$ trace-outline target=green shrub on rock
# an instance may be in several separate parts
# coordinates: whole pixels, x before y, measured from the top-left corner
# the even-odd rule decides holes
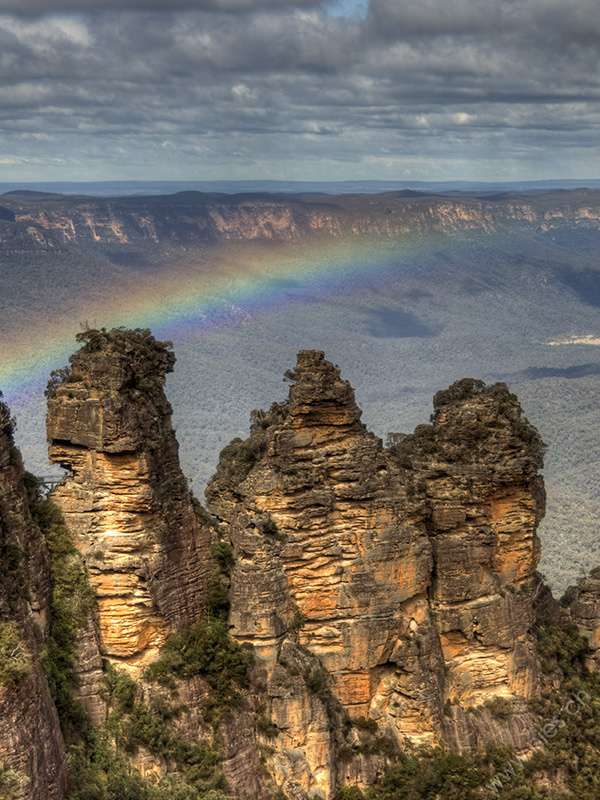
[[[21,683],[31,674],[32,668],[31,656],[14,622],[0,622],[0,685],[6,687],[14,687]]]
[[[241,697],[237,688],[248,684],[248,670],[253,658],[252,652],[241,646],[229,636],[226,623],[221,620],[213,619],[198,623],[181,632],[173,633],[168,636],[162,649],[159,659],[147,668],[145,676],[148,680],[154,680],[165,685],[172,684],[174,677],[185,678],[201,675],[211,687],[211,705],[226,709],[237,703]]]

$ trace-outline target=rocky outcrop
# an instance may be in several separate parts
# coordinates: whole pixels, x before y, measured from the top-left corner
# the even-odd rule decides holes
[[[274,784],[295,800],[317,795],[329,800],[341,784],[371,785],[398,751],[408,745],[446,742],[458,750],[498,740],[524,750],[535,731],[526,703],[541,683],[532,631],[539,544],[535,531],[545,506],[541,477],[543,445],[505,385],[489,386],[467,378],[435,396],[432,424],[419,426],[411,436],[393,434],[387,447],[363,426],[352,388],[320,351],[300,351],[287,400],[252,414],[251,436],[225,447],[207,494],[209,507],[235,551],[229,589],[231,636],[255,650],[251,692],[221,724],[222,765],[234,797],[270,798]],[[207,593],[215,576],[209,529],[198,523],[181,469],[162,382],[175,361],[167,344],[156,342],[148,331],[86,331],[83,347],[50,382],[47,426],[51,459],[70,472],[53,494],[76,541],[97,595],[97,612],[78,636],[77,691],[93,721],[101,722],[107,712],[101,701],[102,655],[139,679],[144,667],[156,659],[168,633],[204,619]],[[209,687],[199,678],[177,683],[185,709],[176,725],[189,742],[209,735],[199,713]],[[161,760],[141,751],[135,763],[142,771],[167,769]]]
[[[411,437],[396,436],[389,450],[363,426],[351,387],[320,351],[300,351],[288,400],[254,416],[250,438],[233,442],[222,452],[218,470],[207,491],[210,510],[227,524],[237,559],[231,581],[231,631],[238,640],[251,643],[267,671],[266,708],[274,729],[266,764],[290,797],[304,798],[314,792],[330,798],[339,782],[370,783],[394,748],[408,743],[431,743],[447,738],[460,749],[493,737],[523,748],[534,729],[523,700],[536,692],[538,667],[532,635],[534,576],[540,550],[535,530],[544,509],[543,486],[538,474],[543,446],[506,387],[466,380],[436,395],[433,425],[420,426]],[[470,712],[497,695],[505,696],[513,723],[492,725],[484,713]]]
[[[68,470],[68,475],[53,493],[53,500],[61,509],[89,571],[90,580],[97,593],[100,652],[137,676],[142,667],[155,659],[168,631],[188,625],[202,618],[204,589],[209,568],[210,534],[197,522],[187,484],[179,466],[177,444],[171,424],[171,408],[163,392],[164,374],[172,369],[174,357],[165,344],[155,341],[148,331],[87,332],[84,345],[71,359],[71,367],[56,374],[49,388],[47,427],[50,460]],[[97,668],[91,653],[90,671]]]
[[[70,367],[54,373],[48,388],[47,427],[50,459],[70,472],[52,493],[77,546],[96,596],[96,606],[78,633],[74,654],[75,696],[81,701],[92,723],[102,725],[110,709],[117,718],[124,713],[107,694],[106,660],[135,678],[136,703],[152,705],[159,696],[161,705],[170,709],[162,723],[162,736],[177,742],[176,751],[187,752],[186,748],[217,748],[213,730],[204,717],[212,689],[201,675],[169,676],[172,691],[163,689],[143,669],[156,661],[169,632],[191,630],[194,622],[205,623],[208,612],[222,614],[219,603],[227,599],[222,577],[211,553],[211,538],[218,535],[196,516],[202,513],[190,494],[178,463],[178,447],[171,424],[171,410],[163,391],[165,373],[171,371],[175,359],[168,343],[156,342],[148,330],[115,330],[88,331],[79,337],[84,346],[70,359]],[[260,767],[252,692],[228,715],[225,700],[219,734],[220,767],[228,782],[228,795],[244,800],[249,792],[259,800],[271,798]],[[149,749],[138,741],[125,755],[141,775],[156,780],[186,767],[174,758],[168,758],[156,743]]]
[[[58,800],[64,796],[67,780],[65,754],[58,718],[40,662],[39,652],[49,631],[50,621],[51,579],[47,552],[41,535],[29,513],[29,493],[24,481],[24,472],[19,453],[12,440],[12,424],[7,407],[0,400],[0,762],[4,770],[0,776],[0,795],[26,800]]]
[[[538,686],[538,662],[531,630],[533,622],[533,603],[540,548],[536,530],[546,508],[543,481],[537,472],[542,466],[543,445],[536,431],[523,418],[517,401],[502,383],[486,388],[483,383],[466,379],[435,395],[433,425],[418,427],[414,435],[393,447],[392,458],[409,468],[426,499],[426,527],[433,551],[434,570],[429,591],[429,602],[443,654],[447,700],[464,707],[481,705],[495,696],[532,697]],[[473,716],[469,738],[452,734],[450,720],[444,719],[445,736],[462,747],[481,743],[481,717]],[[518,748],[523,747],[532,728],[521,721],[516,739],[514,733],[505,738]],[[516,702],[515,712],[523,711],[521,703]]]

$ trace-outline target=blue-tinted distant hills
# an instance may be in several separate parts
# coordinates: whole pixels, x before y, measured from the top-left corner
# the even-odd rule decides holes
[[[600,179],[574,179],[507,182],[439,181],[400,181],[364,180],[321,182],[317,181],[288,181],[266,180],[229,181],[225,180],[209,181],[107,181],[85,182],[0,182],[0,194],[16,191],[29,191],[75,195],[102,196],[143,195],[160,195],[192,190],[201,192],[230,194],[248,192],[266,192],[292,194],[311,194],[315,193],[334,194],[369,194],[406,190],[441,193],[462,192],[473,193],[498,192],[585,188],[600,189]]]

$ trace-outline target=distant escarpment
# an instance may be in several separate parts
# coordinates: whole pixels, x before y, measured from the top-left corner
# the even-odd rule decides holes
[[[310,237],[331,238],[366,236],[391,237],[419,234],[480,232],[495,233],[512,230],[551,232],[566,226],[600,230],[600,193],[588,189],[568,192],[502,194],[482,196],[456,196],[394,192],[375,195],[306,196],[258,194],[225,195],[184,192],[166,196],[111,198],[44,196],[13,193],[3,197],[4,221],[0,227],[0,241],[6,249],[24,253],[33,246],[44,249],[73,245],[135,244],[144,241],[173,245],[256,240],[297,241]]]

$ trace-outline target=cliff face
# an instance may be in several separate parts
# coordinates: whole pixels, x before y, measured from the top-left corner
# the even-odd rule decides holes
[[[571,618],[576,624],[580,632],[587,638],[590,651],[586,658],[586,667],[591,671],[596,672],[600,671],[600,569],[596,568],[590,574],[580,581],[577,586],[567,591],[571,594],[568,610]]]
[[[387,237],[419,233],[476,231],[496,234],[506,229],[551,231],[565,225],[596,229],[600,228],[600,201],[598,192],[579,190],[541,194],[498,195],[491,199],[421,195],[406,196],[394,192],[365,196],[299,197],[258,194],[223,196],[189,191],[163,197],[97,198],[69,198],[58,195],[33,197],[10,194],[3,197],[8,224],[0,228],[0,240],[6,238],[5,246],[19,253],[33,235],[39,246],[56,248],[67,245],[130,244],[142,241],[178,243],[263,240],[293,241],[311,236],[332,237],[373,235]]]
[[[434,425],[419,427],[413,436],[403,437],[389,450],[363,427],[351,387],[319,351],[301,351],[287,402],[255,415],[250,439],[234,442],[223,451],[219,468],[207,491],[210,510],[227,523],[237,559],[231,582],[231,630],[238,640],[252,643],[267,672],[266,703],[279,735],[270,743],[269,767],[291,798],[317,791],[329,798],[340,781],[371,783],[390,747],[447,740],[460,749],[493,737],[523,748],[534,724],[524,709],[524,699],[536,692],[538,667],[531,633],[534,574],[540,550],[535,530],[543,511],[543,487],[536,473],[541,464],[541,444],[505,386],[486,387],[475,381],[462,382],[437,395]],[[494,725],[488,713],[475,714],[465,711],[501,694],[513,704],[514,718],[507,726]],[[359,722],[349,728],[338,715],[340,705]],[[321,664],[331,677],[331,684],[315,678]],[[369,729],[376,738],[368,744],[360,737]]]
[[[53,494],[53,501],[60,507],[86,563],[92,584],[97,593],[100,651],[136,676],[144,665],[155,659],[169,629],[183,627],[199,619],[203,611],[203,591],[209,568],[209,534],[196,521],[188,488],[179,466],[178,447],[171,425],[171,409],[162,390],[165,373],[171,370],[175,357],[146,331],[138,331],[113,337],[109,345],[102,332],[90,337],[82,349],[71,358],[71,368],[50,391],[47,422],[50,460],[69,470],[69,475]]]
[[[56,373],[49,384],[47,426],[50,459],[70,472],[52,493],[77,546],[95,593],[95,603],[75,640],[74,696],[81,701],[91,722],[102,726],[111,710],[112,728],[107,735],[115,754],[125,758],[143,776],[155,781],[175,772],[181,779],[193,755],[204,766],[196,768],[198,782],[209,782],[214,765],[203,762],[205,751],[218,749],[205,714],[212,687],[199,673],[169,673],[168,689],[143,669],[157,661],[169,633],[195,630],[203,636],[203,646],[215,648],[215,617],[207,624],[207,606],[223,599],[224,588],[211,552],[211,536],[217,534],[198,520],[192,499],[179,466],[178,447],[171,424],[171,409],[163,390],[164,378],[175,362],[168,343],[156,342],[148,330],[88,331],[80,337],[84,345],[70,360],[70,367]],[[271,798],[260,770],[251,701],[244,704],[224,720],[219,732],[220,769],[228,777],[231,797]],[[127,708],[107,690],[113,679],[130,688]],[[144,716],[137,733],[131,733],[129,713]],[[122,740],[125,736],[134,737],[123,752]],[[118,669],[103,668],[103,659]],[[121,725],[130,733],[115,734]],[[152,736],[148,733],[148,719],[152,719]],[[161,739],[152,738],[159,728]],[[126,680],[118,670],[128,672]]]
[[[64,796],[67,781],[65,755],[58,719],[40,663],[39,652],[48,633],[50,621],[51,582],[48,556],[41,536],[29,513],[29,499],[20,456],[12,441],[10,416],[5,405],[0,401],[0,738],[0,761],[6,770],[0,781],[0,796],[10,788],[12,797],[30,800],[57,800]]]
[[[477,745],[490,738],[510,741],[518,749],[524,746],[531,729],[521,698],[531,698],[538,689],[539,673],[538,660],[531,630],[534,618],[533,603],[540,548],[536,530],[545,510],[545,496],[542,478],[536,474],[542,463],[543,446],[536,431],[522,418],[519,404],[502,383],[491,387],[466,379],[435,395],[433,425],[418,427],[414,434],[392,448],[392,458],[415,471],[415,479],[425,495],[427,532],[432,544],[434,565],[428,600],[441,646],[446,677],[446,699],[456,705],[444,714],[443,731],[446,742],[459,748]],[[487,730],[490,720],[465,713],[464,708],[479,705],[500,695],[513,700],[514,719],[503,733]]]

